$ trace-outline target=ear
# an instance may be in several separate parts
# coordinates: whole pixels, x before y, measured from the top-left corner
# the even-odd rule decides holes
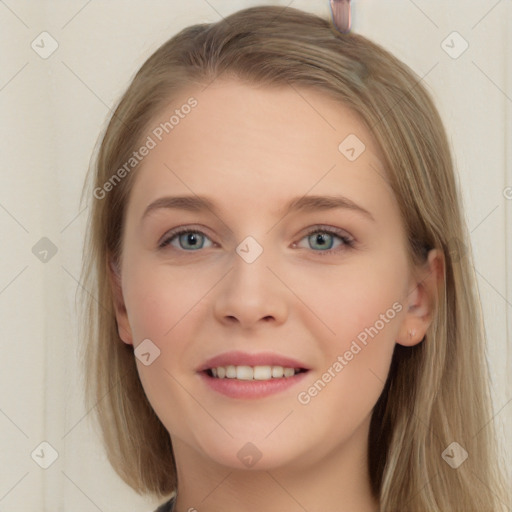
[[[133,339],[122,292],[121,274],[118,266],[109,255],[107,258],[107,266],[112,293],[113,301],[119,336],[123,342],[129,345],[133,345]]]
[[[406,316],[402,323],[399,333],[399,338],[395,341],[399,344],[405,346],[413,346],[420,343],[423,339],[433,319],[433,312],[438,291],[440,286],[444,286],[444,278],[445,262],[443,253],[438,249],[432,249],[428,254],[428,259],[421,273],[411,278],[409,289],[413,291],[408,294],[406,303],[407,311]]]

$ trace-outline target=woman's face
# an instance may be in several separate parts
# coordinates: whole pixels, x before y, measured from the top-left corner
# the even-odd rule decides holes
[[[317,91],[290,87],[280,89],[258,88],[236,82],[218,80],[204,90],[184,93],[150,126],[144,142],[149,149],[139,165],[127,208],[122,250],[121,278],[123,306],[116,305],[119,331],[124,342],[135,346],[139,374],[149,401],[176,443],[190,448],[199,457],[231,467],[275,468],[293,463],[295,467],[323,459],[357,437],[366,438],[371,411],[383,389],[396,340],[408,345],[409,311],[415,285],[407,265],[405,237],[397,203],[387,182],[379,149],[362,122],[350,110]],[[252,368],[234,369],[240,379],[212,377],[199,370],[207,366],[227,366],[231,363]],[[294,377],[275,377],[280,356],[296,360],[281,365],[308,369]],[[270,359],[254,360],[234,359],[232,350],[253,356],[265,353]],[[222,354],[228,359],[208,365],[208,359]],[[192,95],[198,103],[193,108],[183,108]],[[191,200],[171,203],[177,196],[187,196]],[[256,365],[257,380],[249,380]],[[186,228],[194,233],[174,234]],[[304,207],[287,209],[294,202]],[[206,199],[211,207],[201,207]]]

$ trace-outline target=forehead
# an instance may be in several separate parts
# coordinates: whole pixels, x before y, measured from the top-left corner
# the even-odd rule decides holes
[[[364,143],[367,158],[372,159],[378,166],[381,156],[378,147],[359,115],[343,103],[314,88],[303,88],[292,85],[270,87],[218,79],[205,88],[189,92],[176,99],[154,122],[155,126],[168,120],[174,111],[185,105],[192,95],[198,103],[170,132],[163,135],[170,145],[179,146],[185,141],[189,147],[202,148],[201,154],[187,154],[187,159],[204,156],[205,152],[213,151],[218,157],[218,146],[230,150],[231,159],[245,155],[247,150],[254,150],[251,157],[258,157],[258,161],[270,163],[272,157],[285,158],[289,161],[304,161],[321,165],[325,160],[338,161],[341,155],[347,161],[351,154],[344,155],[339,146],[347,137],[361,149]]]
[[[197,194],[222,198],[231,204],[236,200],[246,205],[248,201],[254,206],[275,205],[273,211],[277,214],[285,200],[299,195],[341,192],[355,200],[369,195],[367,202],[386,195],[392,199],[380,150],[364,123],[356,113],[340,102],[315,89],[292,86],[272,87],[250,85],[235,81],[217,80],[205,88],[190,89],[177,96],[151,123],[145,135],[153,140],[154,147],[138,166],[134,189],[131,194],[139,210],[164,191],[176,194]],[[193,108],[183,107],[190,104],[190,97],[197,103]]]

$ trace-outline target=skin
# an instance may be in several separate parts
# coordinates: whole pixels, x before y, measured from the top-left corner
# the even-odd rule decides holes
[[[148,338],[162,352],[148,367],[136,360],[141,381],[154,410],[171,435],[179,475],[177,512],[195,507],[198,511],[319,511],[323,510],[375,512],[379,503],[371,497],[367,465],[367,438],[372,409],[383,390],[395,343],[410,346],[420,343],[432,319],[432,305],[442,270],[441,255],[434,249],[417,275],[407,265],[406,237],[396,201],[387,183],[381,152],[363,123],[350,109],[311,89],[254,87],[234,81],[218,80],[205,89],[188,90],[172,102],[149,129],[148,134],[193,95],[199,104],[141,161],[128,203],[119,272],[111,275],[119,333],[122,341],[135,347]],[[312,368],[301,384],[283,392],[257,400],[230,399],[207,388],[195,370],[209,357],[234,349],[250,352],[269,351],[294,357]],[[376,322],[396,302],[402,308],[324,388],[305,405],[297,400],[298,393],[308,389],[350,346],[359,333]],[[371,212],[375,222],[355,211],[344,209],[284,214],[279,210],[292,197],[341,193]],[[141,221],[145,208],[158,197],[185,194],[209,196],[219,208],[218,214],[158,208]],[[307,231],[320,225],[339,229],[356,241],[353,249],[327,233],[324,246]],[[349,161],[337,148],[349,134],[355,134],[367,147],[355,161]],[[250,265],[234,250],[249,235],[261,245],[263,253]],[[200,229],[195,242],[185,235],[176,237],[170,246],[157,247],[164,236],[177,226]],[[247,442],[254,443],[262,458],[249,469],[236,455]]]

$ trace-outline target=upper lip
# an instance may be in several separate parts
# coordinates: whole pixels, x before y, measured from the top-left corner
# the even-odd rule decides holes
[[[278,366],[310,370],[305,364],[295,359],[282,355],[270,352],[248,353],[240,351],[231,351],[222,353],[207,360],[198,368],[199,372],[218,367],[225,367],[229,365],[239,366],[243,365],[250,366]]]

